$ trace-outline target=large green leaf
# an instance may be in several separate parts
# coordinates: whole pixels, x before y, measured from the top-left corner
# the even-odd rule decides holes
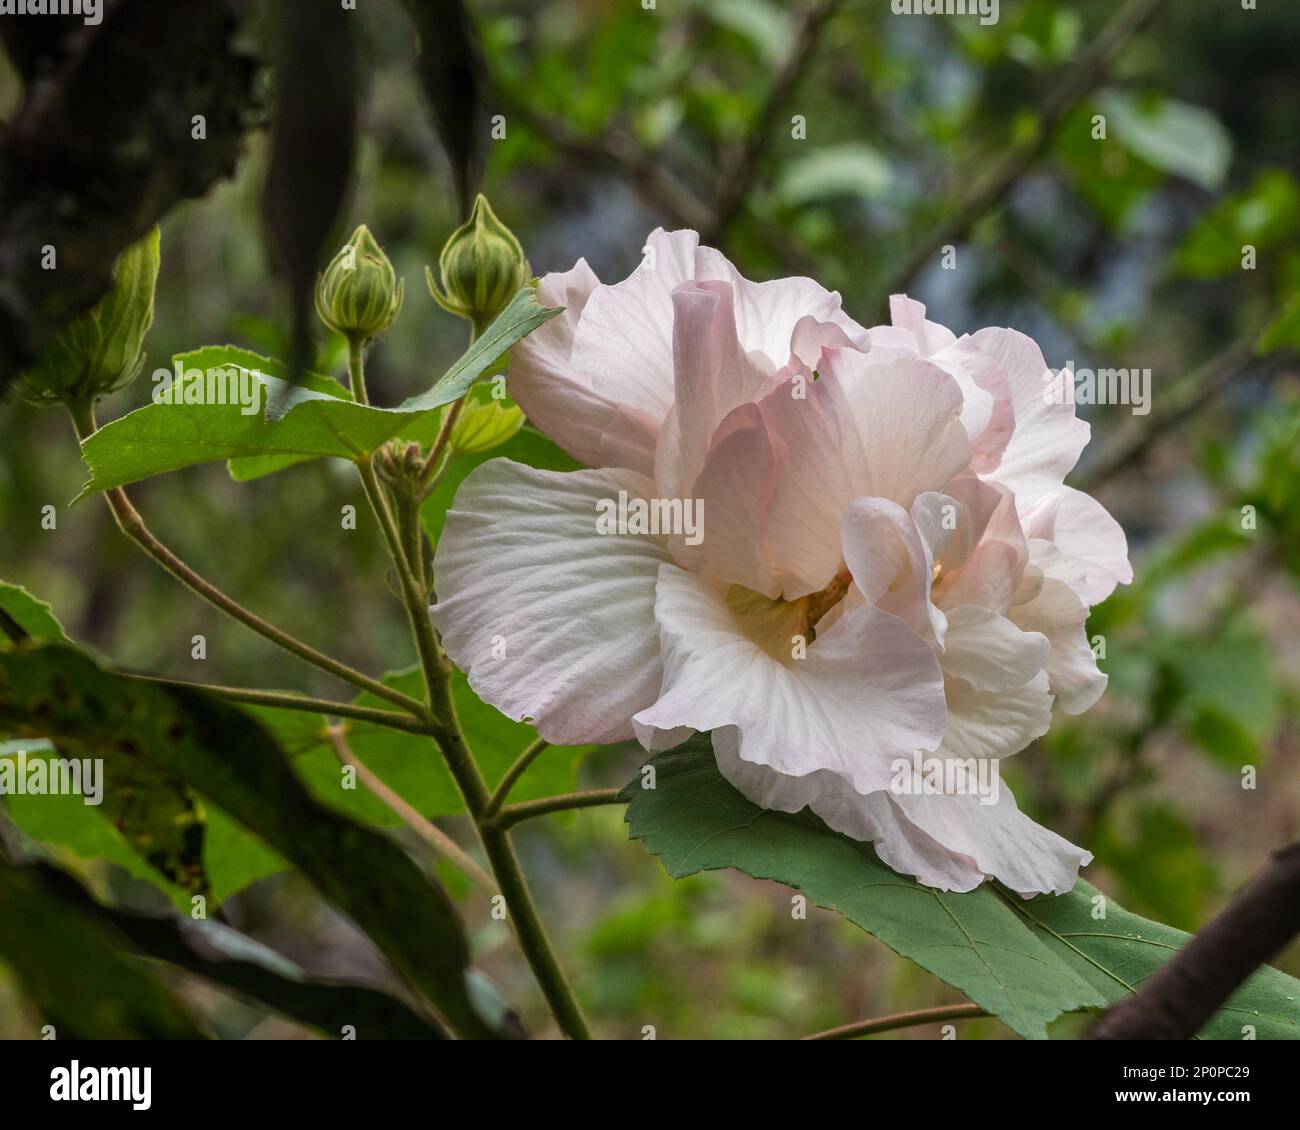
[[[447,1034],[440,1026],[382,991],[359,985],[314,978],[284,955],[216,920],[192,920],[186,915],[159,917],[134,914],[100,904],[73,878],[48,866],[34,865],[24,868],[22,874],[47,894],[121,939],[124,950],[178,967],[338,1039],[349,1025],[360,1039],[444,1039]]]
[[[707,737],[699,737],[676,750],[655,757],[656,788],[642,789],[640,776],[627,786],[629,835],[644,842],[674,877],[731,866],[755,877],[773,879],[804,891],[812,902],[834,910],[962,992],[1025,1038],[1046,1038],[1046,1024],[1064,1012],[1104,1006],[1149,973],[1187,936],[1111,907],[1105,918],[1094,918],[1094,890],[1083,882],[1069,895],[1020,900],[987,884],[967,894],[951,894],[928,888],[885,867],[870,846],[834,833],[807,811],[794,815],[760,809],[742,796],[718,771]],[[1245,989],[1247,1009],[1267,1021],[1267,1034],[1296,1036],[1300,984],[1271,969],[1255,976]],[[1175,940],[1160,950],[1152,939]]]
[[[468,952],[460,922],[446,893],[389,840],[322,807],[309,796],[271,736],[246,712],[194,690],[158,686],[111,674],[69,645],[54,644],[0,653],[0,726],[23,736],[50,736],[70,756],[98,756],[106,749],[131,749],[166,773],[180,777],[297,866],[315,886],[366,931],[402,975],[425,995],[460,1033],[473,1036],[494,1035],[472,1005],[466,979]]]
[[[560,310],[541,308],[532,289],[524,287],[492,325],[431,388],[393,408],[363,405],[345,397],[330,379],[314,375],[297,385],[270,374],[284,371],[278,364],[230,346],[208,347],[174,359],[184,370],[233,370],[249,377],[260,391],[251,413],[238,403],[197,404],[154,402],[102,427],[82,444],[82,455],[92,474],[79,497],[153,475],[201,463],[231,460],[236,478],[250,478],[305,459],[332,457],[352,459],[372,452],[419,418],[461,397],[475,380],[490,370],[511,346]]]
[[[80,913],[48,894],[34,876],[9,864],[0,855],[0,958],[10,964],[43,1017],[54,1026],[57,1039],[199,1039],[203,1036],[173,996],[145,970],[121,957],[124,940],[111,926]]]
[[[127,866],[135,876],[151,880],[179,904],[192,895],[209,895],[209,886],[203,863],[206,815],[202,804],[186,782],[131,749],[106,746],[95,751],[96,765],[69,765],[62,750],[16,750],[4,756],[0,771],[12,773],[15,783],[41,773],[41,791],[6,792],[4,806],[26,833],[45,843],[67,846],[83,857],[104,857]],[[75,768],[80,778],[81,793],[55,793],[47,787],[60,760],[66,768]],[[144,869],[123,858],[128,851],[146,865]]]
[[[1187,933],[1133,914],[1107,899],[1088,883],[1080,879],[1073,892],[1062,898],[1038,898],[1023,903],[1011,896],[1005,900],[1053,953],[1098,989],[1109,1006],[1133,991],[1192,937]],[[1300,982],[1268,965],[1251,976],[1197,1035],[1202,1039],[1243,1040],[1245,1025],[1253,1026],[1255,1039],[1300,1039]]]
[[[90,782],[83,783],[83,795],[9,789],[2,802],[12,818],[27,834],[45,844],[68,849],[81,858],[104,858],[125,867],[135,876],[156,884],[170,899],[184,906],[191,895],[210,893],[202,859],[205,824],[203,808],[185,782],[164,773],[127,750],[109,749],[102,755],[102,794],[97,803],[86,803]],[[49,606],[18,586],[0,582],[0,604],[33,640],[63,642],[67,638]],[[53,763],[62,756],[51,743],[17,742],[0,744],[0,770],[18,779],[40,771],[48,781]]]

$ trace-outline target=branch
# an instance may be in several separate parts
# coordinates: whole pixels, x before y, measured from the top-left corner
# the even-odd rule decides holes
[[[1189,420],[1207,406],[1232,383],[1242,369],[1255,355],[1254,346],[1260,327],[1255,325],[1186,378],[1182,385],[1185,390],[1180,396],[1175,388],[1172,406],[1150,417],[1129,438],[1118,441],[1114,449],[1079,478],[1078,488],[1092,493],[1118,474],[1141,461],[1164,435]]]
[[[426,736],[433,733],[430,723],[406,714],[312,697],[295,693],[226,686],[126,672],[118,672],[125,677],[169,687],[179,687],[199,690],[229,701],[359,720],[401,731]]]
[[[1110,1009],[1091,1033],[1092,1038],[1118,1040],[1191,1039],[1255,970],[1275,956],[1300,930],[1300,841],[1274,853],[1270,861],[1232,902],[1137,990]]]
[[[281,648],[340,679],[396,704],[418,717],[425,717],[427,712],[424,704],[314,648],[258,616],[195,571],[152,534],[140,513],[135,508],[122,487],[116,487],[102,493],[121,531],[174,577],[197,595]],[[89,404],[70,406],[78,439],[83,441],[96,430],[93,410]]]
[[[503,831],[524,820],[537,816],[573,809],[622,803],[621,788],[610,788],[563,794],[504,806],[493,820],[493,827]]]
[[[544,739],[539,738],[525,748],[509,768],[490,797],[483,813],[483,818],[489,820],[501,809],[513,786],[537,757],[551,745]]]
[[[977,1004],[966,1003],[900,1013],[852,1023],[805,1036],[803,1040],[844,1040],[922,1024],[988,1016],[987,1012]]]
[[[325,732],[332,748],[342,763],[353,768],[369,790],[392,811],[431,849],[449,860],[490,896],[498,893],[498,885],[459,845],[393,790],[352,752],[341,725],[330,725]]]
[[[654,214],[666,216],[674,226],[703,229],[712,222],[713,214],[709,205],[672,173],[657,154],[642,148],[635,139],[616,128],[609,128],[598,138],[586,138],[573,133],[562,123],[541,114],[503,90],[500,95],[510,116],[518,119],[563,154],[591,166],[607,169],[621,174],[631,189]]]
[[[906,289],[908,283],[943,246],[960,240],[985,213],[1003,204],[1016,184],[1047,147],[1066,114],[1106,80],[1113,65],[1129,38],[1151,19],[1165,0],[1130,0],[1103,29],[1086,52],[1039,103],[1040,120],[1032,141],[1009,150],[999,159],[996,153],[983,153],[969,163],[955,182],[963,190],[962,204],[940,222],[880,288],[883,302],[889,295]],[[992,167],[981,177],[979,170]]]
[[[725,165],[719,180],[711,224],[701,229],[701,241],[707,244],[716,243],[740,208],[774,128],[778,115],[802,76],[815,49],[824,26],[840,5],[841,0],[819,0],[799,16],[792,46],[764,99],[743,142]]]

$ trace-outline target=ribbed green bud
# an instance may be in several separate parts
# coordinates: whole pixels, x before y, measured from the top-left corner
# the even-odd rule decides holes
[[[523,412],[514,404],[507,405],[494,398],[482,404],[468,398],[452,427],[449,439],[450,445],[456,452],[464,454],[480,454],[501,445],[513,437],[521,429],[524,419]]]
[[[531,270],[518,239],[498,218],[483,195],[479,193],[469,220],[453,232],[443,247],[439,261],[442,287],[436,285],[431,269],[426,268],[427,283],[431,294],[437,303],[451,313],[471,321],[477,334],[482,333],[531,279]]]
[[[153,320],[155,288],[159,269],[159,230],[155,227],[147,236],[124,250],[118,259],[111,288],[92,309],[65,325],[42,350],[33,367],[18,378],[14,387],[18,395],[29,402],[50,404],[87,401],[122,388],[138,375],[143,365],[142,343]]]
[[[356,229],[351,239],[334,258],[318,278],[315,297],[318,316],[326,326],[352,340],[365,341],[383,332],[396,320],[403,304],[404,284],[396,276],[393,266],[364,223]]]

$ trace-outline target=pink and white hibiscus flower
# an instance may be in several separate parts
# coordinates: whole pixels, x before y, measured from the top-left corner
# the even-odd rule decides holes
[[[515,347],[510,390],[533,422],[591,470],[554,474],[498,458],[477,469],[460,488],[437,549],[434,619],[449,653],[481,697],[557,744],[637,740],[656,751],[708,730],[721,772],[757,805],[792,812],[808,807],[839,832],[874,843],[885,863],[936,888],[967,891],[992,875],[1022,894],[1069,890],[1089,854],[1024,816],[1005,787],[996,797],[899,791],[897,765],[921,754],[969,766],[1015,754],[1048,729],[1053,698],[1070,714],[1093,705],[1105,685],[1083,631],[1088,608],[1131,577],[1123,532],[1095,500],[1063,485],[1090,433],[1075,415],[1067,374],[1052,375],[1033,340],[1006,328],[959,337],[925,318],[921,304],[895,297],[891,325],[865,330],[842,312],[839,296],[802,277],[753,284],[692,232],[653,233],[639,269],[619,284],[602,285],[585,262],[540,281],[539,300],[566,310]],[[703,535],[604,530],[597,515],[617,498],[702,505]]]

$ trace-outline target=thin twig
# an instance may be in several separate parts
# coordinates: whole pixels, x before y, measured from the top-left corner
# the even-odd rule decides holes
[[[436,740],[477,831],[524,955],[562,1032],[573,1040],[591,1039],[590,1028],[563,971],[539,915],[507,831],[483,820],[482,814],[491,794],[457,720],[451,685],[452,666],[435,633],[428,613],[427,596],[404,554],[402,532],[396,527],[371,463],[363,459],[356,464],[383,529],[390,556],[399,575],[403,600],[417,648]],[[418,508],[407,508],[399,515],[403,521],[418,521]],[[358,354],[354,362],[360,367],[364,359]]]
[[[811,1034],[801,1039],[807,1040],[844,1040],[917,1025],[988,1016],[987,1012],[977,1004],[966,1003],[912,1011],[856,1022]]]
[[[794,42],[771,85],[742,143],[733,151],[720,176],[711,222],[700,229],[702,242],[712,244],[717,242],[740,208],[773,132],[777,118],[805,71],[825,25],[839,6],[842,0],[819,0],[802,12],[793,35]]]
[[[291,692],[280,692],[212,684],[125,672],[121,672],[125,677],[162,686],[200,690],[228,701],[358,720],[409,733],[428,736],[433,732],[429,722],[402,713],[312,697]]]
[[[1300,930],[1300,842],[1275,852],[1270,861],[1220,914],[1215,917],[1131,995],[1124,998],[1107,1012],[1091,1033],[1091,1038],[1120,1040],[1191,1039],[1254,971],[1277,954]]]
[[[525,749],[505,773],[489,800],[483,814],[485,819],[492,819],[501,808],[513,786],[532,763],[551,744],[544,739],[538,738]]]
[[[333,723],[325,731],[332,748],[342,763],[353,768],[366,787],[431,849],[449,860],[490,896],[498,894],[498,886],[494,879],[473,860],[458,844],[393,790],[354,754],[347,741],[343,726]]]
[[[621,788],[608,788],[559,795],[507,805],[500,810],[493,821],[493,826],[499,830],[505,830],[526,819],[565,810],[622,803]]]
[[[565,124],[538,112],[524,101],[501,91],[508,115],[521,121],[537,135],[568,157],[594,167],[604,168],[620,174],[628,185],[655,214],[663,214],[676,226],[702,229],[712,222],[712,208],[673,174],[658,154],[645,149],[633,138],[615,128],[606,129],[599,138],[586,138],[573,133]]]
[[[424,704],[314,648],[256,615],[192,569],[153,534],[120,485],[102,493],[121,531],[175,578],[197,595],[281,648],[340,679],[396,704],[420,717],[425,715]],[[78,437],[83,443],[96,429],[92,408],[88,403],[70,407]]]
[[[879,287],[879,301],[882,307],[890,294],[901,291],[943,246],[961,240],[984,214],[1006,202],[1011,191],[1047,147],[1063,119],[1084,98],[1104,82],[1127,40],[1151,19],[1165,0],[1130,0],[1097,35],[1090,47],[1038,104],[1039,122],[1033,139],[1001,154],[980,153],[954,181],[962,187],[961,203],[935,226],[928,236],[916,242],[915,249]]]
[[[1194,371],[1166,395],[1163,410],[1147,419],[1128,436],[1117,441],[1112,451],[1103,455],[1095,465],[1079,477],[1078,487],[1091,492],[1108,482],[1121,472],[1140,462],[1163,436],[1184,423],[1212,403],[1236,378],[1243,367],[1251,361],[1260,327],[1254,326],[1220,352]]]

